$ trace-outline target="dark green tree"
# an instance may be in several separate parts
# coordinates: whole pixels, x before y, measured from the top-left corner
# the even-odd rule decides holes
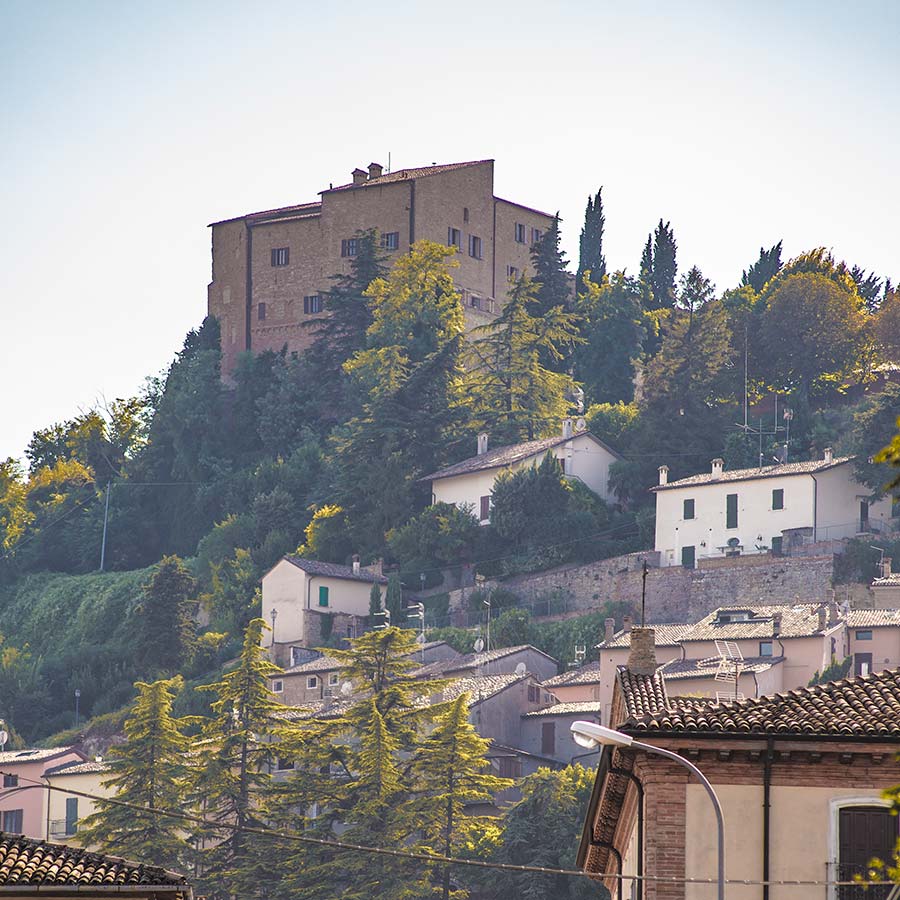
[[[129,859],[141,859],[145,864],[182,872],[191,858],[191,848],[185,837],[183,823],[178,819],[163,815],[162,811],[182,810],[187,775],[189,742],[183,731],[188,722],[174,718],[172,712],[173,702],[184,684],[180,675],[172,679],[136,684],[138,695],[130,710],[124,726],[125,742],[112,745],[108,753],[111,774],[103,781],[104,787],[112,790],[113,799],[131,805],[127,808],[105,800],[98,800],[94,812],[79,825],[79,842],[103,852],[111,852]],[[132,807],[142,807],[146,812],[140,812]]]
[[[649,273],[650,297],[653,309],[666,309],[674,307],[676,301],[677,247],[671,224],[660,219],[658,226],[648,239],[642,258],[641,269]]]
[[[382,596],[380,586],[376,583],[373,582],[369,598],[369,616],[370,622],[382,609]]]
[[[781,255],[783,242],[780,241],[767,250],[761,246],[758,260],[742,273],[741,285],[751,287],[758,293],[762,291],[765,286],[780,270],[782,266]]]
[[[859,266],[854,265],[849,271],[856,285],[858,292],[864,303],[867,310],[870,314],[877,311],[887,291],[882,291],[886,281],[873,273],[868,273]]]
[[[857,479],[871,489],[875,497],[882,497],[887,493],[889,484],[894,480],[895,474],[887,459],[879,457],[879,453],[890,441],[897,428],[900,411],[900,385],[888,384],[883,392],[871,398],[854,414],[851,441],[852,450],[855,455],[854,468]]]
[[[579,246],[579,262],[576,280],[577,289],[580,290],[586,272],[590,272],[591,280],[596,284],[601,284],[607,271],[606,260],[603,251],[603,241],[605,222],[601,187],[593,198],[589,196],[586,208],[584,225],[581,232]]]
[[[175,672],[190,659],[195,638],[194,611],[197,599],[196,582],[178,556],[164,556],[154,571],[152,577],[144,587],[140,608],[140,653],[144,664],[155,671]]]
[[[399,576],[395,573],[388,578],[384,601],[384,607],[390,614],[390,621],[395,626],[401,625],[403,621],[404,611],[401,582]]]
[[[560,246],[559,217],[557,213],[549,227],[531,249],[531,257],[534,273],[535,294],[531,302],[533,314],[539,317],[548,314],[557,307],[564,309],[570,308],[574,297],[567,268],[566,256]]]
[[[683,275],[679,282],[677,297],[677,305],[681,308],[687,310],[689,314],[689,331],[693,326],[693,319],[695,311],[702,309],[706,304],[715,298],[715,287],[710,280],[706,278],[697,266],[693,266],[688,272]]]

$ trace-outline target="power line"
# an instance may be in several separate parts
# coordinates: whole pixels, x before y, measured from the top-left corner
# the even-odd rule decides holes
[[[217,830],[241,831],[259,836],[315,845],[341,850],[431,862],[522,873],[546,874],[634,881],[650,881],[663,884],[717,884],[719,879],[709,878],[660,876],[613,873],[589,873],[583,870],[501,863],[406,850],[401,850],[363,845],[252,826],[240,827],[234,824],[219,822],[184,812],[156,808],[150,809],[140,805],[49,784],[17,774],[18,779],[51,791],[122,807],[146,815],[178,819],[196,824],[209,826]],[[752,886],[849,886],[862,887],[892,885],[896,883],[889,880],[832,881],[826,880],[783,879],[779,880],[726,879],[726,884]],[[9,776],[16,774],[0,770],[0,775]]]

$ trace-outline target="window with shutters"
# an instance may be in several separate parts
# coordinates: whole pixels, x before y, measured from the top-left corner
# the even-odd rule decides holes
[[[66,836],[73,835],[77,832],[78,812],[78,797],[67,797],[66,801],[65,830]]]
[[[522,774],[522,765],[521,760],[517,757],[500,757],[498,760],[500,777],[509,778],[520,778]]]
[[[258,321],[264,321],[266,318],[266,303],[261,301],[258,305]]]
[[[759,641],[759,650],[758,655],[761,657],[769,657],[773,656],[773,640]]]
[[[319,684],[317,676],[307,676],[307,689],[317,689]]]
[[[5,810],[2,814],[2,831],[12,834],[21,834],[23,831],[23,809],[16,809],[12,810]]]
[[[272,693],[282,693],[284,689],[284,685],[283,680],[273,680],[272,685]]]
[[[482,259],[482,240],[479,236],[473,235],[469,235],[469,256],[476,259]]]
[[[459,250],[461,250],[461,232],[458,228],[448,227],[448,246],[454,246]]]
[[[681,552],[681,557],[682,565],[684,568],[695,569],[696,561],[695,547],[691,545],[682,547]]]
[[[321,607],[328,607],[329,603],[329,586],[319,586],[318,593],[318,605]]]
[[[507,278],[510,280],[517,280],[519,276],[519,270],[516,266],[507,265]]]
[[[480,521],[487,521],[490,516],[490,495],[480,497]]]
[[[536,228],[531,228],[531,243],[534,244],[538,242],[542,239],[543,235],[543,230]]]
[[[772,510],[782,510],[784,507],[784,489],[772,489]]]
[[[464,206],[463,211],[463,220],[464,224],[469,222],[469,208]]]
[[[316,314],[322,312],[322,301],[320,295],[309,295],[304,297],[304,314]]]
[[[18,786],[19,780],[18,775],[12,774],[8,774],[3,776],[3,787],[14,787]]]
[[[555,722],[543,722],[541,730],[541,754],[547,756],[554,756],[556,751],[555,734]]]
[[[683,520],[691,520],[695,518],[695,499],[685,499],[683,502]]]
[[[529,684],[528,687],[528,702],[533,703],[540,703],[540,689],[538,686]]]
[[[526,243],[526,226],[521,223],[515,223],[515,241],[522,244]]]
[[[871,630],[857,630],[855,633],[856,640],[863,641],[871,641],[873,637],[873,634]]]
[[[726,497],[726,528],[731,529],[738,527],[738,494],[728,494]]]
[[[872,806],[851,806],[838,809],[838,871],[834,880],[851,882],[857,877],[867,877],[870,861],[874,858],[885,860],[892,859],[898,833],[897,818],[891,815],[890,807]],[[838,886],[838,900],[884,900],[890,891],[891,885],[877,885],[866,888],[855,885]]]
[[[289,265],[289,248],[285,247],[283,248],[273,248],[271,251],[271,266],[276,267],[281,267]]]
[[[341,243],[341,257],[355,257],[358,252],[358,238],[351,238],[349,239],[343,239]]]
[[[381,245],[382,249],[390,251],[397,250],[399,246],[399,232],[382,233],[381,240]]]

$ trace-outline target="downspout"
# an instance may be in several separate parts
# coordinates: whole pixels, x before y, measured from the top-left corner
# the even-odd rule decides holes
[[[312,581],[315,576],[311,574],[307,573],[307,610],[311,610],[311,587]]]
[[[637,872],[638,878],[635,893],[635,900],[642,900],[643,894],[643,886],[644,864],[643,860],[644,846],[644,791],[642,783],[633,772],[618,768],[611,768],[610,773],[619,775],[629,778],[636,788],[638,796],[637,821]],[[620,878],[620,896],[622,883]],[[621,858],[620,860],[620,875],[621,873]]]
[[[591,841],[592,846],[601,847],[609,850],[611,854],[615,857],[618,867],[618,900],[622,900],[623,881],[622,859],[620,852],[614,847],[612,843],[603,841]]]
[[[409,235],[410,251],[415,240],[415,188],[416,184],[414,178],[410,182],[410,194],[409,217],[408,227],[409,229]]]
[[[814,474],[810,473],[810,477],[813,479],[814,483],[813,508],[813,543],[817,542],[818,539],[817,534],[817,489],[818,483]]]
[[[245,220],[245,225],[247,238],[246,245],[246,274],[245,297],[245,350],[250,352],[252,343],[251,336],[252,308],[253,283],[252,278],[252,229],[250,223]]]
[[[770,854],[770,817],[771,801],[770,803],[772,764],[774,753],[774,737],[768,736],[764,760],[763,799],[763,868],[762,879],[764,883],[762,887],[762,900],[769,900]]]
[[[491,295],[496,304],[496,239],[497,203],[496,198],[493,198],[493,211],[492,234],[492,282]]]

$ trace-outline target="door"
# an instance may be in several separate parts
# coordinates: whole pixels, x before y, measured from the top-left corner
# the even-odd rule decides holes
[[[696,564],[695,546],[683,546],[681,552],[681,561],[684,568],[694,569]]]
[[[873,806],[869,807],[861,806],[839,809],[839,844],[838,881],[850,881],[857,875],[865,877],[871,860],[876,858],[886,861],[891,860],[897,838],[897,818],[891,816],[889,808]],[[868,887],[844,886],[839,888],[839,900],[884,900],[890,889],[890,885]]]
[[[546,722],[542,724],[541,744],[542,748],[542,755],[551,757],[555,756],[555,722]]]
[[[854,653],[854,675],[859,676],[872,673],[873,653]]]

